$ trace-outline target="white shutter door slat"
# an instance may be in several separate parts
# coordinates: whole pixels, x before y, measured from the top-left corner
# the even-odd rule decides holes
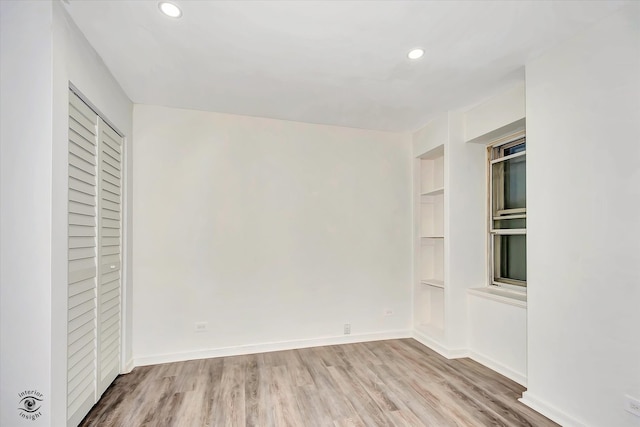
[[[84,313],[91,313],[91,307],[93,303],[94,305],[95,295],[94,288],[92,287],[81,292],[78,292],[74,294],[69,296],[68,301],[69,308],[76,310],[74,316],[69,318],[69,323],[70,325],[76,320],[76,318],[84,315]],[[70,326],[69,331],[74,330]]]
[[[91,379],[91,375],[95,368],[92,358],[87,357],[82,363],[77,365],[77,370],[75,374],[69,380],[69,390],[71,390],[73,395],[73,390],[77,390],[79,385],[83,384],[89,380],[90,383]]]
[[[94,321],[94,317],[93,317],[91,312],[86,312],[85,314],[81,315],[75,319],[74,318],[73,322],[69,322],[69,329],[73,331],[79,329],[83,325],[89,322],[93,322]]]
[[[106,228],[115,228],[119,230],[120,228],[120,221],[116,219],[114,219],[102,217],[102,226]]]
[[[84,292],[91,289],[95,289],[95,287],[93,282],[94,281],[89,279],[89,280],[84,281],[75,283],[73,288],[69,287],[68,297],[70,298],[76,295]]]
[[[69,140],[74,143],[70,147],[70,152],[90,163],[95,163],[95,156],[92,156],[94,150],[91,147],[96,135],[92,130],[86,128],[72,118],[70,121],[69,132]]]
[[[111,188],[118,188],[120,179],[112,175],[106,173],[101,176],[103,183],[108,184],[112,184],[108,187]],[[116,193],[119,194],[121,193]]]
[[[69,356],[68,365],[73,367],[77,365],[87,358],[92,358],[94,354],[92,354],[95,350],[92,346],[86,345],[88,346],[82,347],[79,351]]]
[[[69,271],[68,274],[68,281],[70,285],[79,282],[86,280],[92,279],[95,281],[96,274],[95,273],[95,268],[90,267],[84,269]],[[71,293],[73,290],[68,291]]]
[[[115,203],[108,200],[102,199],[101,202],[103,208],[116,212],[120,212],[120,207],[119,203]]]
[[[70,178],[76,179],[80,181],[89,183],[95,180],[95,176],[90,174],[75,166],[70,165],[69,170],[69,174]]]
[[[95,256],[95,251],[91,248],[81,248],[77,249],[69,249],[69,260],[74,261],[78,261],[83,259],[94,258]]]
[[[111,202],[119,204],[120,202],[120,195],[116,194],[106,191],[103,189],[100,194],[101,194],[101,199],[103,200],[107,200]]]
[[[107,140],[105,140],[105,143],[103,147],[104,152],[106,156],[107,156],[114,161],[119,165],[120,163],[120,151],[113,148],[109,144]],[[107,139],[109,139],[108,136]]]
[[[107,191],[118,196],[120,196],[121,195],[120,188],[112,183],[112,182],[105,179],[103,179],[103,190]]]
[[[76,203],[87,206],[94,207],[96,206],[96,202],[95,197],[87,194],[76,191],[77,190],[69,189],[69,200]]]
[[[102,166],[102,172],[110,175],[118,179],[118,181],[121,177],[121,175],[120,170],[115,168],[109,164],[103,161]]]
[[[78,192],[86,194],[91,196],[95,196],[95,186],[89,183],[74,179],[75,178],[69,178],[69,188]]]
[[[70,153],[69,158],[70,165],[88,174],[93,175],[95,174],[95,165],[88,162],[79,157],[72,153]]]
[[[120,217],[119,212],[110,210],[103,207],[102,207],[100,211],[101,217],[104,219],[110,219],[120,221]]]
[[[84,347],[89,347],[95,351],[95,338],[93,333],[88,333],[80,337],[76,340],[70,343],[68,350],[68,355],[71,356],[82,350]],[[72,377],[73,369],[74,365],[69,365],[69,373]]]
[[[102,276],[103,282],[104,284],[109,283],[114,283],[115,281],[116,285],[114,286],[120,286],[119,280],[120,276],[120,271],[117,269],[112,269],[114,270],[103,274]]]
[[[69,212],[69,224],[72,225],[89,226],[87,227],[95,226],[95,216],[78,214],[73,212]]]
[[[94,239],[90,237],[70,237],[69,240],[69,249],[84,248],[93,248]]]
[[[69,349],[81,338],[74,333],[74,329],[75,325],[79,322],[78,319],[88,313],[93,315],[93,307],[95,304],[93,297],[91,300],[79,303],[78,303],[69,310],[69,331],[68,335]]]
[[[91,216],[95,216],[95,210],[93,206],[81,204],[76,202],[70,201],[69,202],[69,212],[71,213],[75,213],[83,215]]]
[[[77,124],[75,126],[77,130],[70,128],[69,137],[69,141],[72,143],[69,148],[70,154],[79,160],[95,165],[96,163],[96,147],[94,143],[96,135],[80,126],[79,128]]]
[[[119,237],[106,237],[102,239],[102,246],[120,246],[120,244],[121,242]]]

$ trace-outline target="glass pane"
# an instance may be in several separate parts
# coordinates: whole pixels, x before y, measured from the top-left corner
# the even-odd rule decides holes
[[[526,235],[494,235],[494,279],[498,280],[503,279],[526,282]]]
[[[501,162],[492,165],[493,193],[493,198],[494,216],[504,214],[503,210],[513,209],[526,208],[526,156],[521,156]]]
[[[516,219],[493,220],[493,229],[526,229],[526,218],[520,218]]]
[[[526,147],[526,143],[522,143],[517,145],[509,147],[504,149],[503,153],[503,157],[504,157],[524,151],[525,151]]]

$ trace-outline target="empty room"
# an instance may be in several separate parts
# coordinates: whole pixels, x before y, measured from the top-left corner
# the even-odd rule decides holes
[[[640,427],[640,1],[418,1],[0,0],[0,425],[4,427],[323,426],[551,426]]]

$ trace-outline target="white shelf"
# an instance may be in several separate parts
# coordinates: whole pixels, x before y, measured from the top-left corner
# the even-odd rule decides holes
[[[439,279],[429,278],[427,279],[421,279],[421,284],[425,285],[439,288],[444,289],[444,281]]]

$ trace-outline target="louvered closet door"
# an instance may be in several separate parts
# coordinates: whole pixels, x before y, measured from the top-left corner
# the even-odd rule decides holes
[[[122,153],[123,139],[74,93],[69,93],[69,184],[68,217],[69,221],[68,248],[68,338],[67,417],[69,426],[76,426],[84,417],[120,372],[121,320],[121,211]]]
[[[77,425],[96,401],[96,394],[97,296],[97,152],[98,116],[74,94],[70,92],[69,115],[69,149],[68,236],[68,340],[67,405],[69,425]]]
[[[98,318],[99,322],[98,357],[98,394],[102,394],[120,372],[121,290],[121,224],[122,138],[108,125],[99,119],[99,164],[100,168],[99,181],[99,269],[98,273],[99,291],[99,303]]]

